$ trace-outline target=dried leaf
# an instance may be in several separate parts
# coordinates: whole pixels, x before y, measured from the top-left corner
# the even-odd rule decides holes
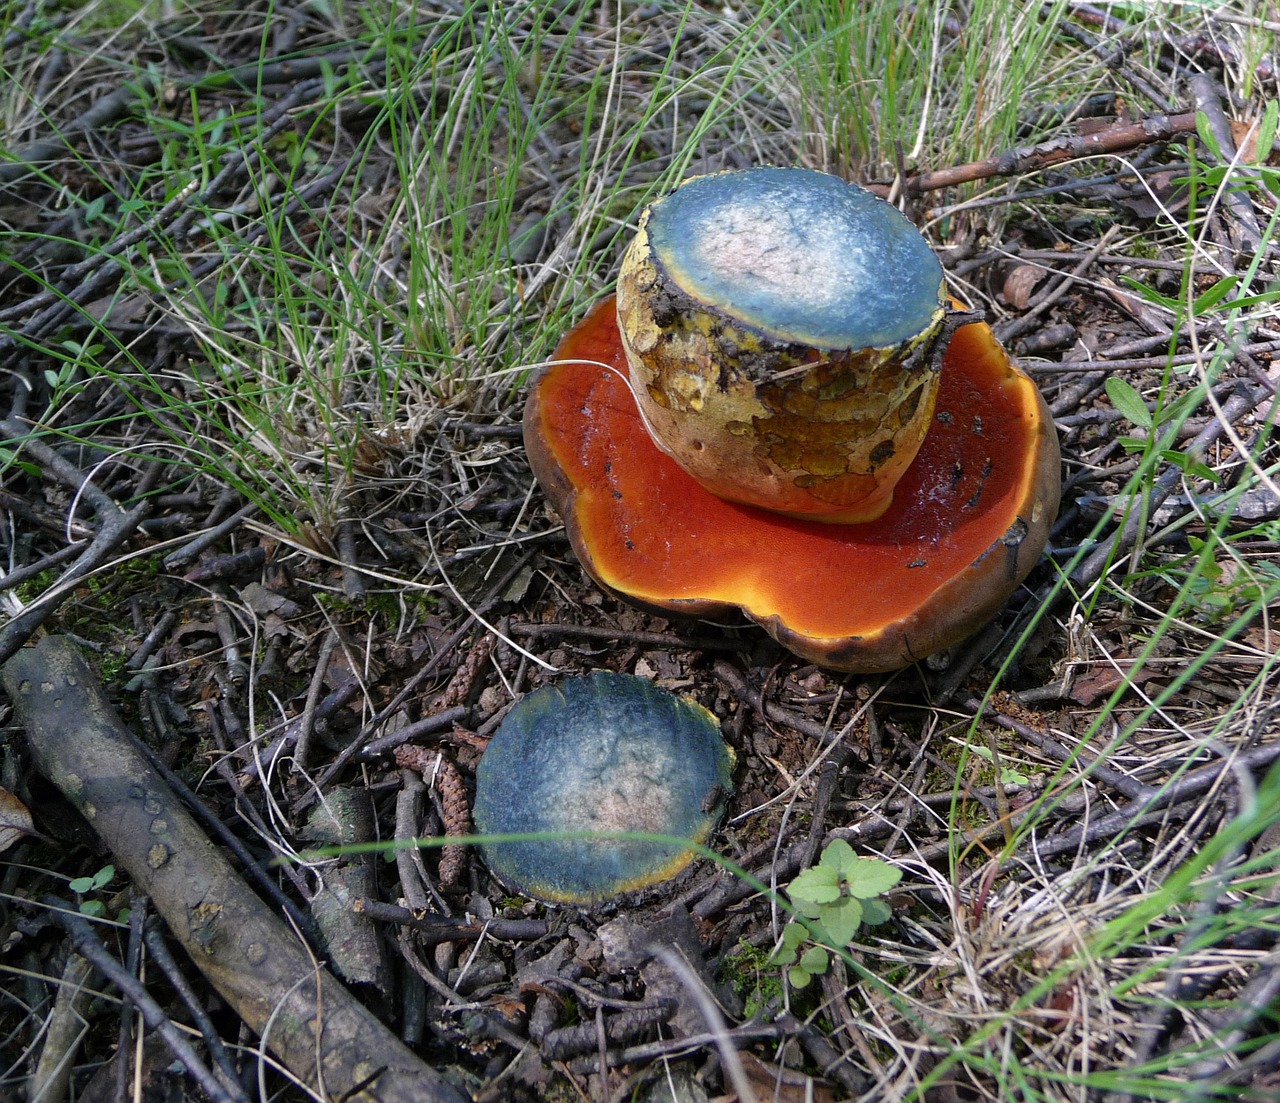
[[[14,845],[23,837],[34,833],[34,825],[31,814],[23,802],[3,788],[0,788],[0,853]]]
[[[759,1098],[773,1100],[783,1103],[831,1103],[837,1097],[829,1085],[804,1073],[760,1060],[748,1051],[741,1051],[740,1056],[746,1075],[756,1089]]]
[[[1140,668],[1134,668],[1128,660],[1122,660],[1118,663],[1119,669],[1110,663],[1093,663],[1091,673],[1075,678],[1069,698],[1084,707],[1089,707],[1102,698],[1108,696],[1122,685],[1138,686],[1149,679],[1151,674]]]
[[[1021,264],[1013,268],[1005,279],[1002,294],[1007,303],[1019,310],[1025,310],[1036,287],[1040,284],[1047,274],[1046,270],[1041,266],[1026,264]]]

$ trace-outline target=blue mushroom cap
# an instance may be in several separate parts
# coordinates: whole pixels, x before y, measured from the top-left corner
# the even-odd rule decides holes
[[[588,904],[670,878],[688,863],[692,853],[684,846],[647,840],[598,837],[625,832],[660,834],[703,843],[720,817],[731,782],[732,755],[720,736],[717,720],[705,709],[634,676],[599,671],[536,690],[521,699],[506,717],[479,762],[473,815],[478,832],[487,835],[573,833],[579,837],[486,842],[482,849],[492,870],[510,887],[531,896],[557,902]]]
[[[826,173],[800,168],[763,167],[692,178],[652,205],[646,229],[655,257],[682,291],[781,341],[834,350],[887,348],[913,340],[935,323],[943,303],[943,266],[914,225],[894,207],[863,188]]]

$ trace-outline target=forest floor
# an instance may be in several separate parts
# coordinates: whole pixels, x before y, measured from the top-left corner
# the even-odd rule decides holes
[[[1280,534],[1275,110],[1278,25],[1247,11],[1176,6],[1177,20],[1080,4],[867,6],[849,44],[835,4],[756,6],[573,3],[368,5],[188,3],[151,15],[101,1],[77,11],[11,3],[4,18],[4,150],[0,179],[0,528],[3,662],[47,634],[73,641],[142,750],[121,750],[122,771],[157,780],[284,925],[257,972],[282,1007],[308,979],[271,968],[303,946],[442,1080],[423,1081],[420,1098],[642,1100],[1280,1100]],[[746,620],[677,622],[620,603],[586,576],[526,464],[519,423],[528,382],[567,329],[610,290],[643,202],[691,173],[765,163],[819,167],[874,188],[920,225],[943,260],[952,293],[976,306],[1043,391],[1061,437],[1064,497],[1044,558],[992,624],[955,649],[893,674],[840,674],[798,660]],[[0,831],[0,1095],[17,1098],[384,1098],[379,1051],[335,1056],[327,1086],[306,1061],[329,1062],[333,1031],[270,1056],[273,1032],[202,974],[198,924],[167,906],[114,807],[86,809],[16,702],[4,712]],[[473,848],[321,856],[317,847],[466,834],[477,760],[514,702],[538,687],[599,668],[639,675],[709,708],[737,756],[726,816],[704,855],[672,881],[589,908],[546,905],[507,891]],[[815,957],[808,985],[777,960],[789,884],[837,839],[900,870],[886,921]],[[896,95],[846,72],[862,42],[893,40],[951,83]],[[90,697],[63,725],[71,755],[104,731]],[[1019,46],[1036,53],[1035,77],[1001,76]]]

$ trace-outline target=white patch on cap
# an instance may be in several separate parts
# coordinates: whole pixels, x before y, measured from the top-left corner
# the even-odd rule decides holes
[[[864,251],[851,241],[849,220],[834,213],[829,206],[816,211],[794,202],[789,188],[764,196],[757,193],[745,200],[722,203],[689,244],[688,267],[710,273],[753,294],[767,293],[786,298],[803,296],[809,310],[818,311],[838,305],[870,283]]]

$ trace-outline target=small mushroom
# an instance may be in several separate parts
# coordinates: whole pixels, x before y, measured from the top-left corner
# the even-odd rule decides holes
[[[708,490],[730,500],[818,520],[849,523],[873,520],[888,507],[895,485],[916,454],[931,420],[946,333],[942,266],[919,232],[900,212],[871,193],[831,175],[803,169],[769,167],[692,178],[642,212],[636,236],[624,256],[617,294],[619,324],[637,403],[655,443]]]
[[[548,901],[586,905],[666,880],[685,868],[693,854],[688,848],[650,840],[599,837],[630,832],[666,835],[704,844],[722,814],[731,785],[732,754],[721,738],[716,718],[702,707],[633,676],[599,671],[526,694],[510,711],[479,761],[473,819],[480,834],[498,836],[553,833],[561,837],[487,842],[482,849],[492,871],[511,889]]]

